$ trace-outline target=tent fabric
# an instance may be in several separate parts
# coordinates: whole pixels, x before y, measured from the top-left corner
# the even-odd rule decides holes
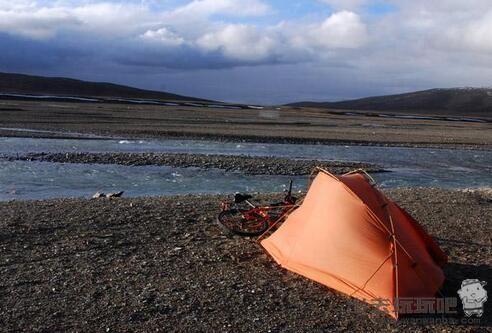
[[[286,220],[272,235],[260,242],[262,246],[283,267],[343,293],[367,302],[378,299],[386,300],[382,310],[397,319],[400,312],[394,301],[399,298],[433,297],[445,281],[441,267],[447,262],[447,257],[433,240],[413,218],[395,203],[386,197],[361,173],[355,173],[338,176],[322,171],[314,179],[300,207],[290,214]]]

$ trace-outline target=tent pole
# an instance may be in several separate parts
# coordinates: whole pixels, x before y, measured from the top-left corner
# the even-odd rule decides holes
[[[393,242],[394,262],[395,282],[395,299],[399,299],[399,284],[398,279],[399,281],[398,269],[398,265],[397,244],[394,226],[393,222],[392,217],[386,205],[386,210],[388,215],[391,227],[392,233]],[[395,309],[396,313],[397,317],[398,315],[398,309]]]

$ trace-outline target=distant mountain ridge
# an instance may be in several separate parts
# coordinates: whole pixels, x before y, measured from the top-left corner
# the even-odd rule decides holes
[[[334,102],[315,102],[307,101],[287,104],[287,106],[300,107],[310,107],[360,111],[391,112],[406,114],[431,115],[442,115],[470,117],[492,118],[492,88],[482,88],[465,87],[461,88],[439,88],[393,95],[379,96]],[[47,77],[13,73],[0,73],[0,94],[44,95],[66,97],[89,97],[121,99],[131,99],[190,102],[208,102],[221,103],[199,98],[164,92],[141,89],[122,85],[104,82],[93,82],[61,77]]]
[[[117,84],[102,82],[93,82],[61,77],[48,77],[11,73],[0,73],[0,93],[7,94],[32,94],[30,95],[43,94],[57,96],[92,97],[125,98],[162,100],[173,101],[207,101],[203,99],[164,92],[147,90]]]
[[[466,87],[462,88],[439,88],[400,94],[371,97],[335,102],[302,102],[287,104],[290,106],[328,108],[350,110],[380,111],[425,114],[448,115],[492,117],[492,88],[477,88]]]

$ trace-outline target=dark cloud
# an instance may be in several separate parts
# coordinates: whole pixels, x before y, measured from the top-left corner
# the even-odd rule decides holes
[[[131,48],[120,45],[116,52],[113,52],[111,59],[116,62],[123,65],[167,69],[191,70],[206,69],[210,70],[217,69],[226,69],[241,66],[256,66],[261,63],[273,65],[287,62],[274,56],[258,61],[251,61],[226,58],[220,51],[207,52],[203,52],[195,48],[184,46],[170,48],[140,47],[134,44]]]
[[[59,45],[52,42],[38,41],[16,37],[0,33],[0,67],[2,71],[17,71],[21,72],[50,70],[76,63],[86,57],[90,57],[90,53],[84,50],[69,48],[63,45]]]

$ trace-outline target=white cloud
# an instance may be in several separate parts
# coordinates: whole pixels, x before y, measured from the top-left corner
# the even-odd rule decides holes
[[[184,15],[209,16],[213,14],[220,13],[235,16],[255,16],[262,15],[268,12],[269,6],[263,2],[258,0],[250,0],[246,1],[242,0],[195,0],[187,4],[172,11],[172,15]]]
[[[95,34],[99,37],[103,36],[112,37],[128,37],[132,38],[150,31],[158,30],[163,26],[176,25],[190,34],[196,34],[212,25],[211,16],[217,14],[228,15],[232,17],[263,15],[269,11],[269,6],[259,0],[244,1],[240,0],[195,0],[171,10],[157,10],[144,1],[134,2],[86,1],[82,2],[66,1],[41,2],[24,0],[13,1],[0,0],[0,32],[4,32],[14,35],[20,35],[37,39],[46,39],[54,37],[59,31],[72,30],[79,32]]]
[[[356,48],[362,46],[367,40],[368,36],[366,27],[358,15],[352,12],[346,11],[342,11],[333,14],[326,19],[319,25],[311,28],[309,32],[310,36],[309,37],[315,45],[327,48]]]
[[[225,56],[236,59],[248,61],[256,61],[268,58],[274,53],[277,43],[274,37],[268,35],[252,26],[240,24],[229,24],[217,31],[205,34],[197,40],[196,44],[202,49],[206,51],[222,51]]]
[[[31,6],[18,5],[9,7],[4,4],[0,9],[0,32],[4,32],[19,35],[36,39],[46,39],[54,36],[58,30],[81,24],[76,17],[69,11],[63,8],[34,8]]]
[[[20,35],[36,39],[46,39],[54,37],[59,31],[72,31],[93,33],[100,37],[104,35],[111,35],[112,37],[128,35],[143,25],[144,27],[151,19],[151,15],[147,7],[139,5],[106,3],[91,3],[73,7],[60,5],[56,6],[42,6],[35,2],[25,2],[10,6],[4,2],[0,4],[0,32],[5,32],[14,35]]]
[[[392,49],[399,51],[402,55],[411,53],[418,57],[428,57],[432,53],[433,55],[440,54],[442,58],[456,56],[460,62],[466,62],[473,63],[476,58],[484,54],[490,54],[492,50],[492,35],[488,32],[492,31],[492,12],[489,0],[475,0],[466,2],[458,0],[438,1],[412,0],[391,0],[398,8],[398,12],[388,17],[383,17],[380,21],[373,23],[372,32],[373,40],[384,47],[391,45]],[[440,62],[434,58],[430,58],[431,61]]]
[[[94,35],[99,37],[114,38],[131,38],[144,32],[157,25],[160,21],[158,16],[152,12],[150,8],[144,5],[137,4],[109,3],[103,2],[98,3],[91,3],[71,8],[73,13],[82,23],[77,32]]]
[[[456,38],[456,42],[463,41],[462,48],[475,50],[479,52],[492,52],[492,11],[488,11],[482,16],[477,18],[471,22],[455,30],[452,36]]]
[[[172,31],[171,31],[165,27],[155,30],[149,30],[139,36],[143,39],[150,41],[157,42],[163,45],[168,46],[174,47],[179,46],[185,44],[185,40]]]
[[[275,58],[290,59],[306,58],[301,54],[307,52],[313,54],[324,49],[357,48],[364,44],[367,37],[366,26],[357,14],[347,11],[336,12],[318,24],[299,23],[258,26],[251,24],[238,24],[218,22],[213,19],[214,13],[232,16],[254,16],[263,15],[269,11],[269,6],[259,0],[246,1],[238,0],[195,0],[173,10],[161,11],[152,11],[148,5],[131,3],[89,2],[71,6],[66,2],[57,2],[51,6],[41,6],[38,2],[21,1],[14,4],[0,0],[0,32],[25,36],[36,39],[46,39],[53,38],[61,31],[79,34],[88,38],[101,38],[133,41],[138,40],[162,46],[174,47],[185,45],[196,48],[204,52],[219,52],[229,59],[250,62],[270,61]]]
[[[11,10],[26,10],[30,8],[34,8],[37,6],[35,2],[28,0],[18,0],[14,1],[8,0],[0,0],[0,10],[6,10],[4,11]]]
[[[284,22],[278,25],[260,28],[254,26],[241,24],[228,24],[197,38],[196,45],[205,51],[221,51],[227,58],[249,61],[256,61],[275,58],[290,61],[297,59],[306,59],[307,55],[316,57],[322,54],[325,50],[348,49],[358,48],[364,45],[368,38],[367,28],[358,15],[352,12],[342,11],[333,14],[317,24],[291,24]]]
[[[314,24],[302,25],[285,25],[282,29],[286,34],[287,38],[292,50],[303,50],[312,54],[317,54],[322,56],[324,52],[341,50],[346,49],[357,49],[365,46],[370,37],[367,26],[357,14],[347,11],[341,11],[332,14],[322,21]]]

